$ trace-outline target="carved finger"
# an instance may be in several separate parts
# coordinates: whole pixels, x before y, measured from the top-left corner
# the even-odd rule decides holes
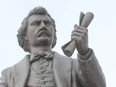
[[[75,32],[74,32],[70,35],[73,36],[83,36],[83,33]]]
[[[88,31],[86,30],[79,29],[75,29],[71,32],[73,33],[74,32],[85,33]]]
[[[76,25],[74,26],[75,30],[77,27],[78,29],[87,30],[87,28],[80,26]]]
[[[82,39],[82,37],[72,36],[71,39],[77,41],[81,41]]]

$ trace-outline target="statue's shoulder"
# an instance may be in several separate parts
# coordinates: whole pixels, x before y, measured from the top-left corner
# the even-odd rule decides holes
[[[2,70],[2,75],[9,75],[13,73],[14,72],[14,68],[15,66],[20,64],[20,63],[29,59],[29,54],[27,55],[21,60],[12,66],[10,67],[4,68],[6,69]]]
[[[76,68],[79,66],[78,63],[78,59],[77,58],[73,58],[62,55],[56,52],[55,51],[54,57],[55,55],[55,59],[57,59],[59,61],[63,62],[63,64],[66,63],[74,65],[72,66]]]
[[[54,57],[58,58],[67,59],[72,59],[72,58],[62,55],[57,52],[54,52]]]
[[[55,61],[60,63],[63,64],[71,64],[72,60],[72,58],[62,55],[56,52],[54,54],[54,59]]]
[[[13,70],[13,66],[11,67],[6,68],[2,71],[2,75],[8,77],[6,76],[10,76],[11,75]]]

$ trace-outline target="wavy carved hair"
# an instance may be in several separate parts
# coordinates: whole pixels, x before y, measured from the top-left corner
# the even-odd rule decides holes
[[[30,53],[31,51],[28,41],[27,39],[26,41],[26,34],[28,22],[27,22],[29,17],[32,15],[36,14],[45,15],[46,15],[50,18],[55,31],[54,34],[54,40],[52,44],[52,49],[56,44],[56,39],[57,41],[56,32],[56,27],[54,19],[52,18],[45,8],[44,8],[40,6],[39,6],[37,7],[36,7],[30,11],[28,15],[26,15],[28,16],[24,18],[19,29],[18,30],[17,38],[18,40],[19,46],[23,48],[23,50]]]

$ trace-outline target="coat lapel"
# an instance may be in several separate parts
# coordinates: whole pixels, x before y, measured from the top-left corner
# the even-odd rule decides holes
[[[15,78],[15,85],[16,83],[15,87],[25,87],[26,82],[29,74],[30,66],[29,55],[26,56],[26,57],[17,64],[14,66],[14,72],[15,70],[14,76],[15,74],[14,78],[15,76],[14,80]]]
[[[54,54],[53,63],[53,68],[55,80],[55,82],[57,86],[58,87],[71,87],[71,63],[72,59],[64,56],[62,56],[59,54],[55,52]],[[30,58],[28,54],[26,57],[17,64],[14,66],[14,75],[15,79],[14,77],[15,83],[15,87],[25,87],[25,85],[27,81],[30,69],[30,63],[29,58]]]
[[[73,59],[63,56],[62,56],[59,54],[58,53],[54,53],[53,66],[55,80],[57,87],[71,87],[71,60]]]

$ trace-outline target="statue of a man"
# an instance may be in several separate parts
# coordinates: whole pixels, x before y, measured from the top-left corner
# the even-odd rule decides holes
[[[13,66],[6,69],[2,71],[2,76],[0,80],[0,87],[106,87],[104,75],[98,62],[92,49],[88,47],[88,32],[86,28],[79,26],[76,25],[74,31],[73,29],[71,37],[73,41],[74,40],[75,40],[76,46],[78,52],[77,59],[74,59],[67,57],[61,55],[56,52],[52,51],[52,48],[55,46],[57,38],[56,37],[56,31],[55,22],[53,18],[50,15],[45,8],[41,7],[36,7],[30,11],[28,15],[24,19],[22,23],[20,28],[19,28],[17,36],[19,44],[24,50],[25,51],[31,53],[27,55],[21,60],[21,61]]]

